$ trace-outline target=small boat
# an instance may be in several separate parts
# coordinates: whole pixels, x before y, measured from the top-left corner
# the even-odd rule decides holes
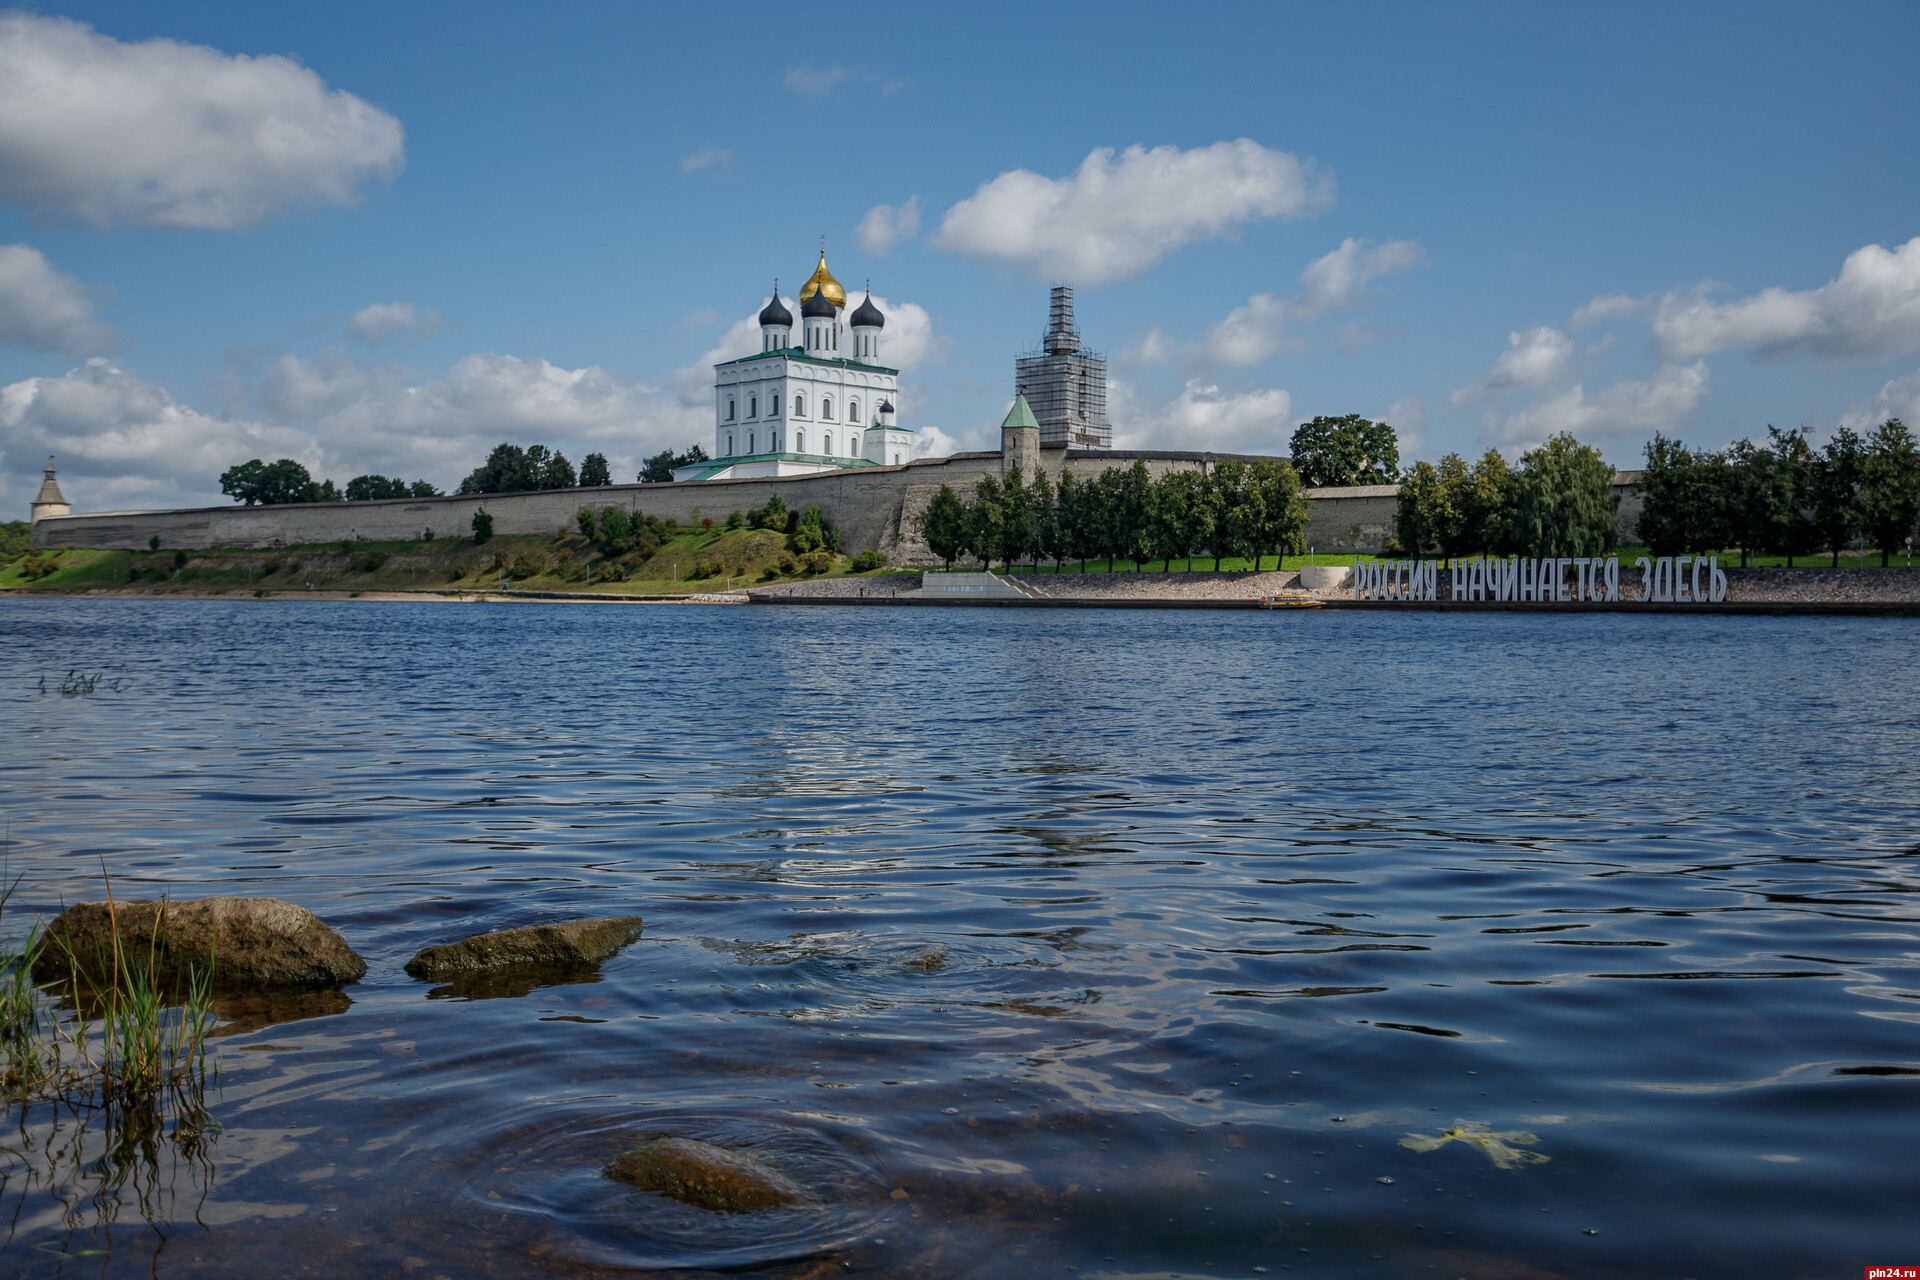
[[[1306,596],[1263,596],[1260,601],[1262,609],[1320,609],[1323,603],[1317,598]]]

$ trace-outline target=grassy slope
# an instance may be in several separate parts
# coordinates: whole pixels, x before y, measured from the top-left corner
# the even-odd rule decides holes
[[[650,557],[606,557],[582,537],[498,537],[478,546],[466,540],[334,543],[260,551],[191,552],[178,583],[173,578],[172,552],[54,551],[58,571],[35,582],[23,577],[24,556],[0,567],[0,588],[82,589],[129,586],[131,570],[140,576],[131,584],[155,591],[230,589],[297,591],[312,588],[394,591],[499,588],[503,573],[512,589],[624,595],[693,594],[810,577],[854,576],[844,556],[824,575],[778,573],[784,538],[771,532],[713,530],[679,530]],[[1185,572],[1187,561],[1134,563],[1115,561],[1115,571]],[[701,560],[724,564],[719,574],[697,580],[691,577]],[[1245,572],[1255,567],[1249,560],[1228,558],[1218,567],[1225,572]],[[1354,556],[1320,554],[1312,559],[1319,565],[1351,565]],[[623,564],[615,581],[593,581],[610,559]],[[1627,546],[1616,551],[1627,569],[1647,549]],[[1752,556],[1756,567],[1784,566],[1783,556]],[[1829,567],[1829,555],[1798,559],[1800,567]],[[1039,574],[1082,572],[1076,561],[1060,569],[1042,564]],[[1307,566],[1309,557],[1288,555],[1282,565],[1288,570]],[[1212,559],[1195,557],[1193,572],[1214,572]],[[1106,572],[1106,561],[1088,561],[1085,572]],[[369,551],[385,558],[377,568],[365,568]],[[955,571],[978,570],[977,561],[955,562]],[[1842,556],[1841,567],[1858,567],[1859,556]],[[1722,557],[1722,567],[1737,567],[1736,554]],[[1277,563],[1265,556],[1258,567],[1271,572]],[[1868,567],[1878,566],[1878,555],[1868,555]]]
[[[785,548],[785,537],[767,531],[684,529],[673,534],[650,556],[608,557],[582,537],[499,536],[479,546],[467,540],[333,543],[275,549],[190,552],[176,582],[172,552],[68,551],[53,553],[59,570],[35,582],[23,577],[24,558],[0,568],[0,588],[90,589],[134,586],[159,592],[234,589],[299,591],[307,588],[362,591],[497,589],[504,577],[512,589],[622,595],[695,594],[752,584],[852,575],[848,558],[839,556],[825,574],[781,573],[777,564]],[[702,561],[722,566],[712,577],[691,578]],[[609,566],[617,571],[615,581],[598,580]],[[368,568],[368,554],[382,558],[377,567]]]

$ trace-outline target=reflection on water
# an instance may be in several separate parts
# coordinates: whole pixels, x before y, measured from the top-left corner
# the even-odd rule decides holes
[[[721,610],[4,601],[1,784],[25,896],[42,912],[89,894],[104,860],[119,885],[288,897],[337,927],[373,967],[347,992],[223,1005],[214,1144],[184,1152],[156,1138],[119,1153],[33,1112],[15,1127],[0,1204],[15,1225],[3,1258],[23,1274],[118,1273],[504,1275],[744,1266],[781,1276],[1250,1275],[1806,1276],[1897,1258],[1909,1241],[1920,1105],[1914,626],[1902,620]],[[811,1187],[812,1207],[716,1216],[600,1177],[613,1154],[654,1135],[739,1145]],[[400,971],[420,946],[486,930],[635,912],[647,935],[595,970],[430,986]],[[39,673],[127,663],[121,691],[40,699]]]

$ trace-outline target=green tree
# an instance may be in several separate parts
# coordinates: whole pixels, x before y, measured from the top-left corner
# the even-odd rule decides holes
[[[1059,527],[1055,505],[1055,490],[1044,469],[1036,469],[1036,474],[1028,486],[1028,496],[1035,533],[1035,540],[1032,550],[1036,568],[1041,557],[1053,559],[1058,567],[1060,547]]]
[[[1831,552],[1833,566],[1838,567],[1840,554],[1862,527],[1864,500],[1863,487],[1866,457],[1866,450],[1859,436],[1849,427],[1841,426],[1818,456],[1812,469],[1810,503],[1819,533],[1819,547]]]
[[[1213,530],[1206,545],[1213,553],[1215,571],[1220,572],[1222,558],[1228,556],[1245,556],[1251,554],[1260,523],[1259,498],[1257,493],[1250,493],[1246,484],[1248,465],[1236,459],[1223,459],[1214,464],[1208,476],[1205,490],[1214,514]]]
[[[1618,497],[1612,492],[1613,469],[1606,465],[1597,449],[1582,445],[1568,433],[1559,433],[1538,448],[1523,455],[1514,521],[1514,541],[1529,556],[1589,556],[1605,552],[1615,544]]]
[[[1764,495],[1767,511],[1767,533],[1761,544],[1763,549],[1786,556],[1789,567],[1796,557],[1811,555],[1819,549],[1821,535],[1813,510],[1817,458],[1802,431],[1783,432],[1769,425],[1770,483]]]
[[[1352,414],[1337,418],[1318,416],[1298,428],[1290,439],[1292,461],[1304,485],[1311,488],[1395,483],[1399,468],[1399,453],[1393,428]]]
[[[608,505],[601,509],[599,523],[600,542],[607,554],[614,555],[622,554],[629,550],[633,533],[632,523],[626,511],[616,506]]]
[[[353,501],[409,497],[409,486],[402,479],[372,474],[354,477],[347,483],[344,493],[346,500]]]
[[[931,552],[943,561],[947,571],[951,572],[954,559],[966,552],[968,512],[966,506],[949,485],[943,483],[920,518],[921,532]]]
[[[1024,562],[1030,552],[1038,552],[1039,530],[1033,495],[1023,476],[1021,467],[1017,464],[1010,469],[1002,488],[1002,554],[1010,569],[1015,563]]]
[[[711,460],[698,443],[694,443],[684,452],[676,455],[670,448],[647,459],[637,478],[640,483],[666,483],[672,481],[672,473],[675,468]]]
[[[596,523],[594,511],[589,507],[581,507],[576,514],[576,523],[583,537],[590,541],[596,538]]]
[[[585,456],[581,465],[579,476],[579,487],[602,487],[612,484],[609,464],[604,454],[595,452]]]
[[[417,498],[442,496],[441,491],[431,484],[423,479],[418,479],[409,486],[406,496]]]
[[[1863,468],[1862,528],[1880,549],[1883,567],[1889,565],[1891,552],[1912,534],[1920,517],[1920,460],[1913,435],[1899,418],[1888,418],[1868,438]]]
[[[993,561],[1003,557],[1005,516],[1002,487],[997,477],[987,474],[977,483],[973,500],[968,504],[967,541],[969,552],[980,560],[983,569],[990,570]]]
[[[1496,449],[1488,449],[1469,472],[1469,483],[1462,500],[1460,540],[1469,547],[1493,555],[1511,554],[1515,550],[1512,539],[1519,481],[1519,476]]]
[[[1100,491],[1109,506],[1101,523],[1107,543],[1109,573],[1115,556],[1131,559],[1137,567],[1144,555],[1150,527],[1151,473],[1144,459],[1136,459],[1127,469],[1111,468],[1102,474]],[[1108,475],[1113,477],[1111,484],[1106,483]]]
[[[1195,540],[1192,524],[1195,506],[1199,499],[1199,491],[1206,479],[1201,471],[1184,469],[1167,472],[1155,483],[1150,508],[1150,557],[1164,560],[1169,571],[1174,558],[1186,558],[1189,573]]]
[[[1646,468],[1640,486],[1644,506],[1638,522],[1639,535],[1657,555],[1707,551],[1730,545],[1731,537],[1730,502],[1731,476],[1727,461],[1719,454],[1689,451],[1681,442],[1657,434],[1645,447]]]
[[[1055,496],[1056,521],[1061,552],[1064,559],[1077,559],[1084,574],[1086,559],[1095,552],[1088,529],[1089,509],[1094,485],[1077,481],[1070,468],[1063,468]]]
[[[476,544],[486,543],[493,535],[493,517],[483,508],[477,508],[471,521],[473,540]]]
[[[310,502],[322,500],[309,472],[295,460],[284,458],[270,464],[255,459],[228,469],[220,476],[222,492],[246,505],[265,505]]]
[[[1260,522],[1255,544],[1258,554],[1270,550],[1276,555],[1278,569],[1285,554],[1303,552],[1305,548],[1304,532],[1310,512],[1298,474],[1288,461],[1263,457],[1251,466],[1249,483],[1258,490],[1260,502]]]
[[[1452,511],[1453,493],[1449,492],[1439,469],[1426,461],[1417,461],[1408,467],[1401,480],[1396,505],[1396,537],[1408,553],[1419,559],[1428,548],[1442,547],[1448,539],[1447,534],[1458,522]],[[1447,456],[1458,462],[1457,454]]]

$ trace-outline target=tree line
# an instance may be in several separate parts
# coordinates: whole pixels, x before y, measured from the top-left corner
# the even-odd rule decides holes
[[[1717,552],[1738,548],[1744,566],[1753,552],[1783,555],[1790,566],[1795,558],[1827,553],[1836,567],[1842,550],[1855,546],[1874,546],[1885,566],[1920,524],[1920,455],[1912,434],[1899,418],[1889,418],[1865,437],[1842,425],[1823,448],[1814,449],[1803,432],[1769,428],[1766,441],[1740,440],[1721,450],[1689,450],[1681,441],[1658,435],[1645,447],[1646,469],[1640,488],[1645,506],[1639,520],[1639,536],[1659,555]]]
[[[1298,473],[1288,461],[1220,459],[1207,468],[1170,471],[1155,479],[1143,459],[1081,481],[1066,467],[1055,484],[1042,470],[1028,480],[1017,465],[1004,478],[985,475],[965,498],[943,483],[921,517],[920,528],[929,547],[950,569],[955,560],[974,559],[982,565],[1077,561],[1104,560],[1110,572],[1115,561],[1186,560],[1189,571],[1196,555],[1212,559],[1216,570],[1222,558],[1301,552],[1308,507]]]
[[[245,505],[319,502],[441,496],[441,491],[424,480],[409,482],[376,474],[357,476],[341,488],[330,479],[317,482],[303,465],[285,457],[269,464],[257,458],[230,468],[220,476],[222,492]],[[524,447],[503,441],[461,483],[456,492],[461,495],[504,493],[607,486],[613,483],[607,458],[601,452],[588,453],[576,472],[568,457],[539,443]],[[670,482],[673,468],[709,460],[703,449],[696,443],[678,455],[669,449],[649,459],[636,478],[639,483]]]
[[[1616,542],[1618,495],[1613,491],[1614,470],[1603,461],[1598,450],[1563,432],[1522,456],[1518,469],[1509,465],[1499,452],[1491,449],[1471,466],[1457,453],[1446,454],[1437,465],[1422,461],[1409,466],[1401,478],[1397,502],[1395,552],[1418,557],[1433,553],[1451,558],[1474,553],[1535,557],[1590,556],[1610,550]]]

